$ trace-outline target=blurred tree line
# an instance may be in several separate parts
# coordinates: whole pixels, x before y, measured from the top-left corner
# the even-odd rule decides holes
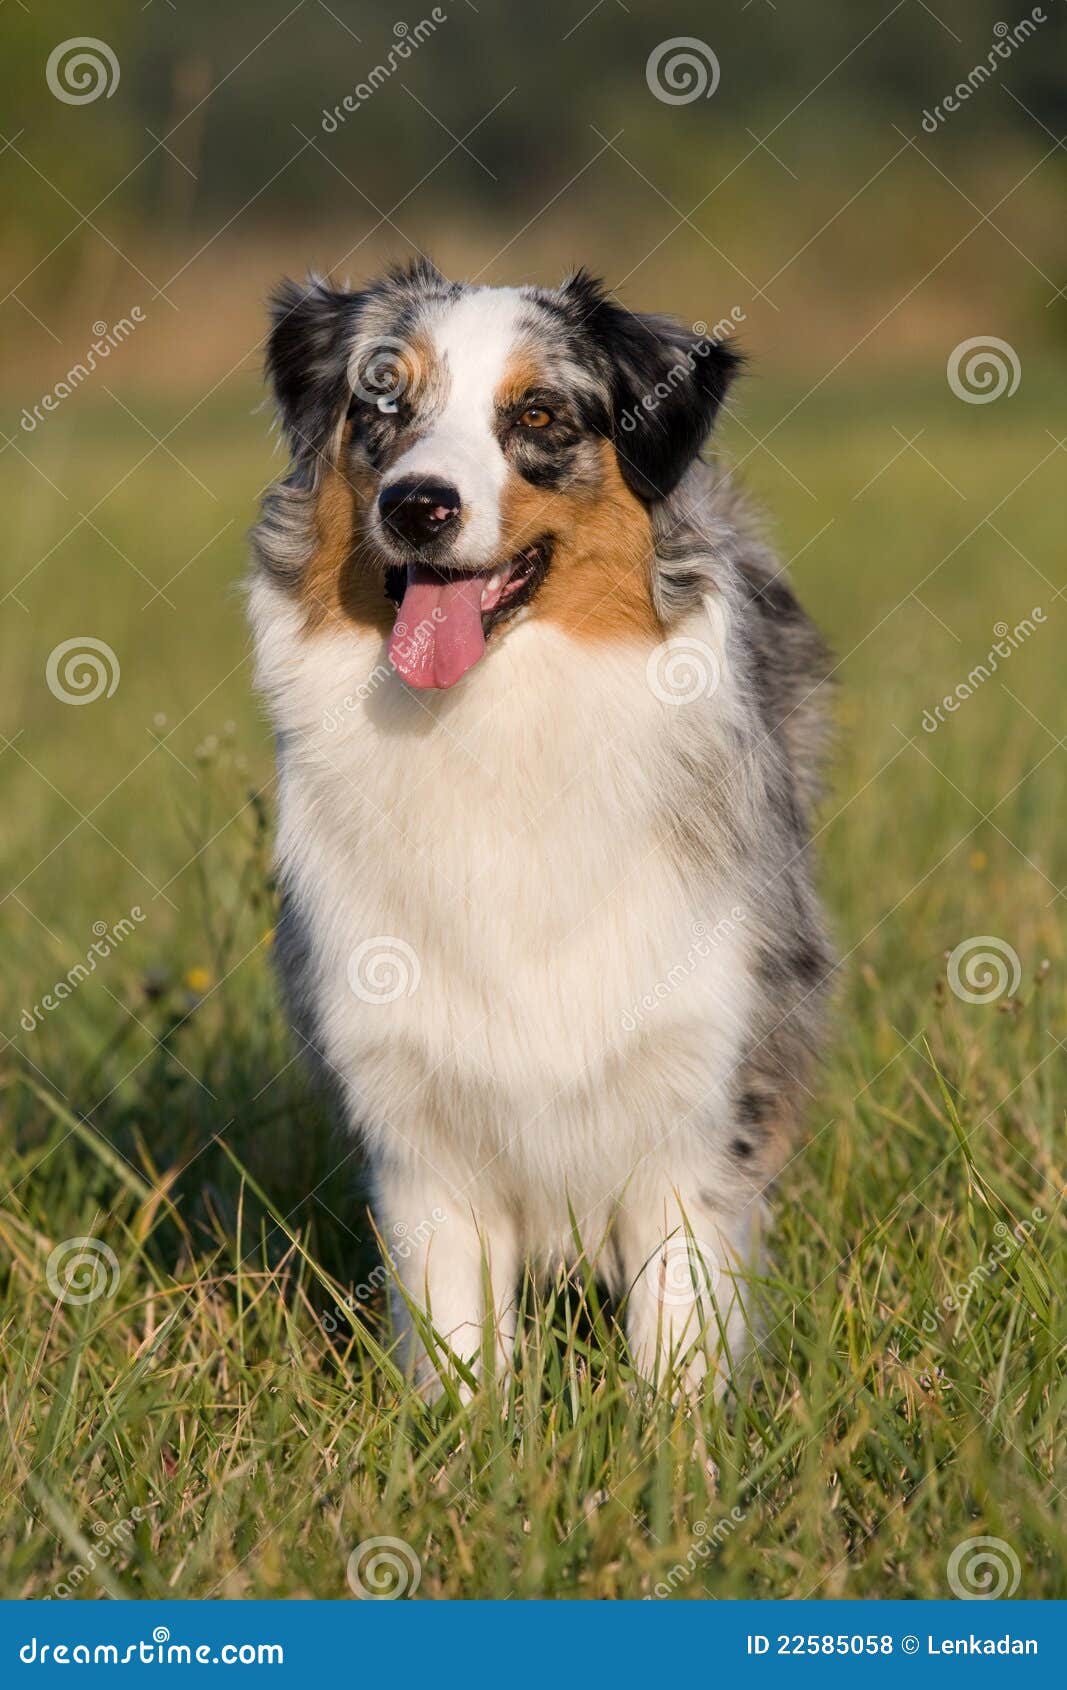
[[[56,0],[39,0],[32,8],[4,7],[0,82],[3,136],[19,150],[0,160],[9,260],[23,267],[63,240],[64,264],[46,266],[49,288],[76,273],[88,215],[117,240],[130,225],[186,237],[191,228],[216,229],[231,216],[301,222],[369,205],[404,226],[404,196],[420,182],[420,203],[436,195],[439,210],[512,219],[536,211],[591,159],[604,137],[623,131],[627,152],[681,204],[705,191],[711,174],[791,114],[772,147],[786,151],[798,132],[822,141],[829,159],[897,126],[920,137],[921,116],[991,50],[995,26],[1031,15],[1021,0],[905,0],[887,12],[890,1],[760,0],[659,5],[653,0],[475,0],[404,0],[407,10],[362,0],[263,0],[254,7],[209,0],[88,0],[75,11]],[[1045,24],[998,71],[1016,99],[987,86],[938,135],[939,158],[991,156],[1015,137],[1037,156],[1051,144],[1038,125],[1062,135],[1066,106],[1063,0],[1044,0]],[[714,97],[675,106],[652,97],[645,78],[649,55],[663,40],[692,35],[712,48],[722,73]],[[64,103],[45,81],[50,52],[75,32],[107,42],[121,70],[112,93],[84,104]],[[323,118],[361,87],[366,95],[331,126]],[[626,217],[617,201],[606,214]]]

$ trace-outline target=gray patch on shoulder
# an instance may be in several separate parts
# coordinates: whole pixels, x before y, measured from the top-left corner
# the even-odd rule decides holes
[[[288,478],[274,483],[263,494],[260,517],[250,536],[254,560],[277,586],[291,591],[297,587],[316,549],[315,514],[317,488],[297,471]]]

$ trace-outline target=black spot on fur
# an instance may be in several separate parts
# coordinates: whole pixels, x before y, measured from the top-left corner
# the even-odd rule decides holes
[[[740,1161],[745,1161],[753,1155],[754,1147],[748,1140],[737,1138],[730,1143],[730,1153]]]
[[[595,405],[583,404],[579,396],[549,388],[534,388],[498,412],[497,435],[502,449],[517,472],[531,485],[548,490],[579,486],[588,481],[591,464],[590,450],[588,413],[599,408]],[[540,407],[548,412],[551,419],[547,426],[538,429],[524,428],[519,421],[520,414],[530,407]]]
[[[746,1091],[739,1097],[736,1107],[736,1114],[739,1122],[749,1125],[756,1125],[764,1121],[773,1109],[773,1100],[754,1091]]]
[[[522,478],[530,484],[541,489],[556,490],[565,485],[570,479],[571,459],[569,455],[555,459],[547,457],[528,457],[516,455],[515,466]]]
[[[788,968],[784,956],[779,953],[767,950],[760,950],[757,960],[757,967],[760,978],[767,985],[773,987],[780,986],[788,976]]]
[[[809,986],[822,980],[828,968],[828,960],[824,951],[812,942],[802,942],[795,947],[790,956],[791,969]]]
[[[753,576],[742,574],[750,602],[769,616],[781,620],[799,619],[803,614],[799,603],[788,582],[781,578],[761,581]]]
[[[686,597],[698,595],[706,585],[706,579],[697,568],[689,569],[682,568],[673,570],[672,577],[672,586],[677,593]]]
[[[571,423],[553,423],[543,430],[509,430],[505,442],[505,453],[523,479],[536,487],[548,489],[579,486],[589,478],[589,450],[580,430]]]
[[[798,982],[808,989],[825,985],[831,964],[825,949],[813,939],[801,936],[787,949],[780,951],[765,950],[760,953],[758,967],[761,978],[769,985],[779,988]]]

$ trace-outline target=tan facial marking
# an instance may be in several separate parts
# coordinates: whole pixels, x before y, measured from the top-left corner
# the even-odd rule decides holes
[[[510,409],[518,404],[529,391],[544,385],[544,373],[532,353],[524,350],[515,353],[509,360],[495,394],[496,404],[503,409]]]
[[[644,507],[623,481],[612,446],[605,440],[599,447],[601,477],[598,487],[545,492],[512,473],[502,499],[501,514],[506,551],[511,555],[547,533],[555,538],[553,561],[547,577],[531,605],[531,614],[553,621],[577,639],[592,641],[623,637],[662,637],[663,630],[652,604],[651,575],[653,549],[651,526]]]
[[[350,463],[351,424],[344,425],[336,464],[327,469],[321,480],[315,512],[317,547],[304,573],[301,590],[307,614],[306,631],[312,633],[325,626],[351,624],[389,636],[396,608],[387,598],[384,585],[386,564],[373,544],[365,514],[376,498],[381,475],[364,462]],[[396,359],[400,398],[410,406],[434,402],[445,376],[431,342],[415,335],[405,342]],[[392,457],[402,454],[408,444],[400,433]]]
[[[327,626],[349,623],[389,635],[394,611],[384,592],[384,566],[363,535],[362,512],[375,495],[374,478],[368,470],[355,468],[349,472],[335,465],[323,475],[314,516],[318,544],[304,574],[301,590],[307,617],[305,628],[309,634]],[[340,456],[344,458],[350,430],[346,427]]]

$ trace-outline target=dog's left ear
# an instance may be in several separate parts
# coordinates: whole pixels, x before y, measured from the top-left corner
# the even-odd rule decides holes
[[[610,364],[612,387],[612,434],[621,472],[632,490],[647,503],[667,497],[706,442],[730,383],[743,361],[740,355],[707,333],[701,335],[665,316],[631,313],[606,296],[600,283],[582,271],[563,284],[561,298]]]
[[[350,398],[348,362],[365,296],[355,292],[335,290],[314,276],[305,287],[287,279],[280,284],[270,299],[271,327],[267,345],[266,367],[294,462],[316,472],[331,460]]]

